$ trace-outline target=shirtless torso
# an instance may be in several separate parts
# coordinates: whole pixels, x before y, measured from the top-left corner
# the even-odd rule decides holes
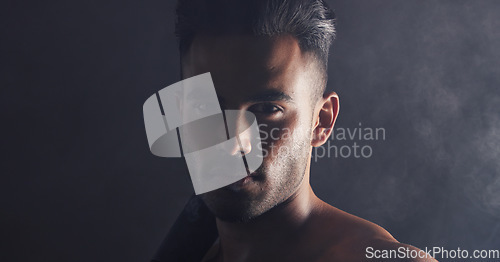
[[[202,261],[206,262],[239,261],[264,261],[331,262],[338,261],[343,262],[376,261],[383,261],[372,257],[374,250],[394,250],[400,256],[382,260],[385,261],[437,261],[429,256],[424,258],[425,253],[414,247],[399,242],[383,228],[373,223],[338,209],[322,201],[313,194],[308,182],[299,189],[296,197],[272,210],[256,221],[246,225],[228,225],[222,221],[217,221],[220,236],[205,256]],[[403,258],[401,254],[411,252],[415,253],[420,251],[421,258]],[[382,252],[376,255],[382,256]]]

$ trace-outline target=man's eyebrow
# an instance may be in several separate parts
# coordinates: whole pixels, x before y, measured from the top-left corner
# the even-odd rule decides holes
[[[275,91],[271,92],[268,92],[260,94],[250,97],[249,101],[254,102],[276,101],[280,101],[293,102],[293,99],[288,95],[280,91]]]

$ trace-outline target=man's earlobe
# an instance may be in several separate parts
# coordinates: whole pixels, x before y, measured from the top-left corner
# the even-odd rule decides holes
[[[334,125],[338,115],[339,109],[339,97],[335,92],[331,92],[324,95],[320,103],[321,103],[316,122],[313,131],[313,135],[311,143],[312,147],[317,147],[323,145],[327,141],[331,134],[333,130]]]

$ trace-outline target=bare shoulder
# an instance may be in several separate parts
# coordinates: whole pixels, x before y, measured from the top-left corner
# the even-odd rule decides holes
[[[328,247],[318,261],[322,262],[341,261],[403,261],[426,262],[437,261],[429,255],[416,247],[398,242],[388,231],[376,224],[343,211],[330,206],[322,211],[322,219],[325,219],[326,232],[330,235],[331,239],[328,243]]]

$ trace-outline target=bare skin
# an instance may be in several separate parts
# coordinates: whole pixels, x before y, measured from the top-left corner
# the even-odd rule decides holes
[[[333,92],[314,98],[314,88],[320,82],[316,62],[310,54],[302,52],[296,39],[286,35],[271,38],[242,35],[220,36],[204,36],[196,37],[188,53],[183,59],[182,69],[185,78],[207,72],[211,72],[221,104],[226,108],[254,111],[260,124],[266,124],[268,129],[276,128],[302,131],[306,136],[269,141],[264,149],[270,152],[263,160],[263,171],[250,178],[250,182],[240,186],[238,191],[221,189],[202,195],[203,200],[216,216],[219,239],[207,254],[203,261],[229,261],[233,262],[258,261],[378,261],[367,259],[365,250],[368,246],[377,249],[396,249],[400,247],[416,248],[400,243],[381,227],[340,210],[320,200],[314,193],[309,182],[311,148],[323,145],[330,135],[339,111],[339,100],[337,94]],[[297,151],[287,157],[277,154],[279,148],[292,147]],[[268,99],[251,99],[271,92],[284,94]],[[404,261],[436,261],[429,259],[409,259]],[[278,131],[275,136],[284,135],[283,131]],[[293,161],[285,162],[291,157],[296,157]]]
[[[303,185],[295,198],[279,207],[274,209],[250,223],[244,225],[228,223],[216,220],[220,238],[206,255],[203,261],[209,262],[232,261],[312,261],[323,262],[340,261],[345,262],[356,261],[382,261],[366,258],[366,247],[372,247],[376,250],[396,250],[401,247],[418,250],[412,246],[400,243],[395,239],[383,228],[375,224],[340,210],[322,201],[315,196],[310,186],[306,185],[308,181]],[[430,258],[426,258],[382,260],[385,261],[437,261]]]

